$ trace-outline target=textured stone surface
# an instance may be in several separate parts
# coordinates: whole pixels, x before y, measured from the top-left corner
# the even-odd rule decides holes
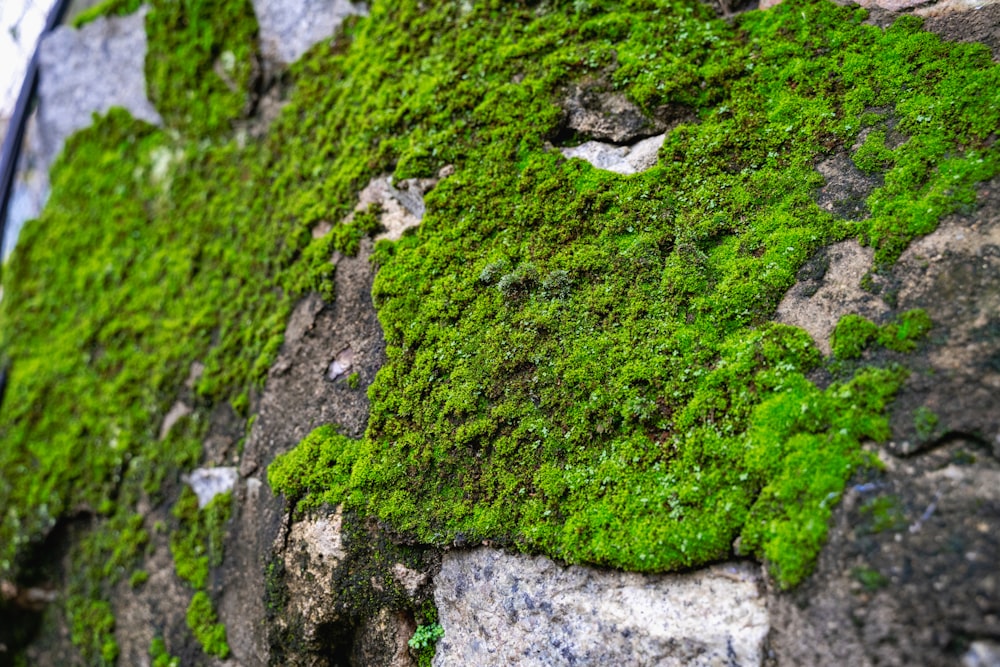
[[[344,0],[304,0],[300,2],[289,2],[285,0],[253,0],[254,11],[258,19],[261,49],[265,56],[283,63],[295,62],[312,46],[324,38],[330,37],[346,18],[353,15],[365,15],[369,12],[367,3]]]
[[[284,564],[282,549],[288,522],[284,498],[275,497],[266,483],[266,467],[276,455],[294,447],[317,426],[336,422],[341,432],[356,438],[364,431],[368,415],[368,400],[365,390],[384,361],[384,343],[370,295],[374,269],[369,260],[371,242],[364,239],[358,256],[340,258],[335,276],[337,300],[328,305],[315,293],[301,300],[290,317],[283,346],[253,411],[259,415],[251,429],[240,463],[240,474],[246,481],[236,484],[233,522],[226,543],[226,553],[221,580],[220,619],[225,623],[234,659],[245,667],[261,667],[274,662],[274,649],[266,622],[269,612],[264,600],[275,580],[265,575],[278,562]],[[359,373],[359,387],[353,390],[344,378],[331,381],[326,373],[339,352],[349,347],[353,352],[351,372]],[[318,583],[303,590],[308,594],[324,592]],[[312,655],[310,646],[302,646],[304,659]],[[278,649],[293,650],[282,642]]]
[[[632,174],[647,170],[656,164],[658,151],[667,135],[661,134],[638,141],[631,145],[623,146],[597,141],[589,141],[578,146],[559,149],[566,158],[579,158],[588,162],[597,168],[625,175]]]
[[[65,26],[58,28],[43,39],[40,47],[39,116],[40,145],[44,162],[49,165],[60,152],[67,137],[74,132],[90,125],[93,113],[105,113],[113,106],[124,107],[135,117],[158,125],[163,121],[146,96],[144,66],[147,47],[144,25],[146,10],[142,9],[131,16],[98,19],[78,30]]]
[[[828,543],[821,555],[816,573],[800,589],[772,596],[768,603],[774,629],[770,643],[779,665],[898,667],[917,665],[929,667],[995,663],[972,662],[972,658],[990,659],[986,639],[1000,635],[1000,539],[1000,466],[981,442],[958,438],[916,457],[901,460],[883,451],[884,472],[856,480],[837,509]]]
[[[596,140],[608,141],[619,144],[632,142],[661,132],[666,128],[663,123],[646,117],[638,107],[621,93],[607,90],[603,83],[594,82],[572,87],[563,103],[566,114],[566,124],[568,128]]]
[[[438,579],[435,597],[445,635],[438,645],[434,665],[611,665],[615,664],[699,666],[718,665],[748,666],[761,664],[769,626],[759,567],[748,563],[719,564],[690,574],[642,575],[575,566],[563,567],[546,558],[515,555],[488,548],[446,553]]]
[[[800,279],[796,286],[789,290],[778,306],[775,319],[780,322],[803,328],[810,333],[817,345],[824,354],[830,354],[830,336],[840,317],[847,314],[859,314],[876,320],[890,311],[888,307],[879,297],[860,288],[862,277],[871,270],[874,251],[869,247],[861,247],[856,240],[848,240],[824,248],[805,265],[798,275]]]

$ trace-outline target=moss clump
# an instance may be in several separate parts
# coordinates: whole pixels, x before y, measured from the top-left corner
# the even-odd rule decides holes
[[[179,528],[170,535],[170,547],[178,577],[187,581],[196,589],[203,589],[206,585],[210,567],[216,567],[222,564],[224,528],[230,517],[232,500],[231,493],[220,494],[211,500],[203,509],[199,509],[197,496],[186,486],[172,512],[180,522]]]
[[[916,347],[918,341],[926,336],[933,327],[933,323],[927,313],[921,309],[915,309],[901,314],[897,320],[881,327],[878,337],[878,342],[887,349],[904,353],[913,351]]]
[[[934,325],[924,309],[915,309],[903,313],[893,320],[880,327],[868,319],[858,315],[850,314],[841,317],[831,335],[831,348],[835,357],[842,360],[858,359],[871,342],[876,342],[887,350],[903,353],[912,352],[917,347],[917,342],[926,336]]]
[[[974,182],[997,172],[1000,163],[988,140],[997,116],[997,71],[984,48],[944,44],[907,18],[885,31],[861,24],[864,13],[819,2],[788,2],[768,12],[748,12],[731,25],[709,19],[696,4],[589,3],[586,12],[531,10],[515,5],[468,11],[374,6],[371,18],[352,27],[350,49],[317,51],[300,66],[302,73],[336,72],[335,85],[301,82],[295,110],[309,137],[330,137],[303,114],[309,96],[329,101],[348,128],[355,113],[369,114],[360,138],[382,136],[402,119],[422,119],[402,143],[382,142],[379,149],[396,153],[396,176],[426,175],[450,161],[458,170],[431,193],[422,227],[394,245],[380,244],[374,297],[387,340],[388,362],[371,386],[372,415],[364,441],[355,444],[327,429],[307,438],[301,468],[280,460],[275,486],[297,496],[325,475],[328,485],[304,501],[347,502],[429,542],[502,538],[561,558],[650,571],[690,566],[725,556],[737,535],[746,549],[768,560],[784,586],[802,580],[825,537],[827,519],[853,469],[864,463],[859,440],[888,438],[885,409],[906,373],[900,368],[855,368],[845,381],[821,392],[805,378],[821,359],[803,332],[765,323],[803,264],[820,246],[852,236],[875,246],[878,263],[890,263],[912,238],[932,230],[939,216],[971,200]],[[544,144],[560,132],[559,84],[610,68],[613,83],[648,110],[684,104],[698,113],[698,123],[679,126],[667,137],[657,166],[641,175],[619,177],[561,157]],[[908,140],[887,157],[874,130],[857,158],[868,168],[886,169],[885,184],[868,200],[873,216],[863,221],[839,220],[819,209],[811,196],[822,181],[811,166],[835,146],[849,143],[879,119],[868,111],[890,106]],[[352,90],[372,83],[398,104],[391,111],[341,106]],[[458,24],[417,48],[392,35],[406,20],[427,30]],[[913,348],[906,317],[876,333],[880,343],[894,350]],[[852,344],[856,355],[875,333],[868,325]],[[448,95],[422,94],[426,78]],[[360,139],[341,135],[340,152]]]
[[[180,667],[180,662],[179,658],[171,656],[162,637],[154,637],[150,644],[149,655],[152,662],[152,667]]]
[[[207,593],[198,590],[193,597],[186,612],[186,622],[206,654],[215,656],[221,659],[226,659],[231,651],[227,642],[225,626],[218,622],[217,614]]]
[[[142,6],[142,0],[104,0],[81,12],[73,18],[71,23],[74,28],[79,28],[103,16],[125,16],[136,12]]]
[[[867,346],[878,336],[879,326],[862,316],[851,314],[841,317],[831,335],[831,348],[834,355],[840,359],[858,359]]]
[[[149,97],[168,124],[194,137],[204,137],[226,132],[232,128],[232,122],[245,116],[251,105],[251,89],[258,71],[257,56],[257,26],[250,0],[152,0],[146,23],[148,46],[145,69]]]
[[[118,656],[119,648],[114,638],[115,620],[110,603],[74,596],[67,601],[66,609],[74,645],[79,648],[83,657],[90,665],[115,665]]]
[[[9,265],[0,316],[3,352],[13,363],[0,421],[0,572],[10,573],[57,520],[82,506],[93,510],[100,532],[130,520],[141,490],[156,495],[198,461],[205,413],[224,400],[241,408],[276,356],[291,301],[305,289],[334,295],[328,252],[372,232],[372,217],[313,241],[315,224],[340,220],[356,205],[356,193],[375,175],[428,176],[450,163],[456,170],[429,195],[423,225],[396,243],[378,243],[375,298],[387,341],[388,362],[370,389],[373,413],[364,441],[352,444],[327,431],[313,448],[333,469],[328,484],[305,489],[346,502],[432,544],[487,537],[565,558],[649,571],[683,567],[725,556],[737,535],[790,585],[803,576],[825,534],[825,518],[865,437],[887,437],[882,415],[904,371],[858,367],[833,392],[817,390],[806,378],[823,360],[804,332],[767,323],[803,263],[825,244],[853,237],[874,246],[878,264],[891,263],[911,240],[934,229],[941,216],[973,202],[975,183],[1000,173],[1000,152],[990,138],[1000,122],[1000,72],[982,46],[945,44],[907,17],[884,31],[861,23],[865,13],[819,1],[793,0],[725,23],[694,0],[567,3],[373,3],[370,17],[348,22],[337,39],[321,43],[290,72],[294,96],[262,143],[243,146],[224,137],[245,106],[253,70],[253,20],[246,1],[156,3],[148,18],[150,94],[179,138],[114,111],[71,140],[53,175],[53,195],[40,220],[28,225]],[[623,178],[562,157],[547,144],[564,135],[559,101],[568,83],[601,76],[648,111],[684,108],[698,120],[672,130],[653,170]],[[905,142],[883,161],[884,184],[869,197],[870,219],[842,221],[815,206],[816,162],[878,123],[873,108],[891,108]],[[192,394],[196,414],[161,443],[158,430],[196,360],[206,367]],[[906,350],[921,322],[902,322],[881,344]],[[107,595],[96,564],[79,593],[89,606]],[[94,564],[109,561],[117,546],[95,538]]]

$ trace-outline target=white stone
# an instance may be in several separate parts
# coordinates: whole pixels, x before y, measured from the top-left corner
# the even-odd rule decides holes
[[[218,495],[232,491],[238,478],[238,470],[234,467],[197,468],[182,479],[192,488],[198,498],[199,508],[203,508]]]
[[[578,146],[562,148],[561,152],[565,157],[583,159],[597,168],[625,175],[640,173],[656,165],[659,150],[665,140],[666,134],[661,134],[638,141],[632,145],[624,146],[598,141],[589,141]]]
[[[437,646],[434,667],[477,665],[619,665],[623,656],[629,656],[629,664],[697,667],[712,665],[750,666],[762,664],[769,622],[760,566],[744,562],[723,564],[684,574],[644,575],[577,566],[563,567],[548,558],[509,554],[495,549],[483,548],[446,553],[436,583],[435,599],[444,633]]]
[[[146,96],[144,68],[147,45],[144,23],[147,10],[144,6],[134,14],[122,17],[100,18],[77,30],[67,26],[61,26],[43,38],[39,52],[40,71],[39,90],[39,133],[43,160],[48,165],[56,158],[69,135],[92,124],[92,114],[104,114],[112,107],[123,107],[135,117],[157,125],[162,124],[162,119]]]

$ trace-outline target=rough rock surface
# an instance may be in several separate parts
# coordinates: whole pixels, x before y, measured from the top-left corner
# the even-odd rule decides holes
[[[423,196],[436,185],[438,181],[451,173],[451,167],[444,167],[436,178],[416,178],[404,179],[395,184],[391,175],[383,175],[373,178],[359,194],[359,201],[355,208],[355,212],[364,212],[374,205],[378,209],[379,220],[384,230],[375,239],[399,240],[405,230],[419,225],[426,209]],[[349,222],[353,217],[353,213],[345,220]]]
[[[667,128],[663,122],[647,118],[635,104],[626,98],[624,94],[607,90],[604,84],[597,82],[591,82],[572,87],[563,104],[566,115],[566,124],[568,128],[593,139],[620,144],[633,142],[639,139],[663,132]]]
[[[916,458],[901,460],[884,453],[885,473],[858,480],[849,490],[835,515],[835,522],[815,574],[796,591],[772,595],[767,603],[772,619],[771,645],[779,665],[938,666],[975,663],[979,655],[988,656],[986,641],[1000,634],[1000,539],[1000,465],[980,442],[958,438]]]
[[[634,665],[761,665],[769,625],[759,566],[748,563],[719,564],[690,574],[647,576],[575,566],[565,568],[546,558],[510,554],[485,548],[445,554],[435,596],[445,634],[439,644],[433,665],[599,665],[620,664],[625,656]]]
[[[323,39],[331,36],[346,18],[353,15],[366,15],[368,11],[367,3],[344,0],[309,0],[293,3],[282,0],[253,0],[254,10],[258,20],[262,53],[267,57],[286,64],[296,61],[313,45]]]
[[[589,141],[577,146],[559,149],[566,158],[581,158],[597,168],[625,175],[632,174],[647,170],[656,164],[659,149],[662,145],[666,135],[660,134],[639,141],[631,145],[622,146],[598,141]]]
[[[220,617],[226,624],[234,657],[244,666],[267,665],[271,651],[267,631],[261,621],[269,616],[265,605],[266,575],[274,557],[276,540],[280,550],[287,525],[284,499],[274,497],[266,482],[266,467],[276,455],[292,448],[316,427],[330,423],[339,424],[342,433],[358,437],[366,426],[368,411],[367,387],[384,361],[384,344],[370,294],[373,271],[368,260],[371,244],[365,240],[357,258],[340,258],[336,274],[336,303],[326,305],[318,295],[311,295],[298,304],[287,325],[284,346],[269,376],[258,405],[258,416],[248,438],[240,466],[241,480],[236,487],[233,525],[227,537],[223,592],[219,605]],[[351,372],[359,373],[359,388],[352,389],[343,376],[331,381],[327,374],[332,362],[346,348],[353,350]]]
[[[146,96],[144,66],[147,45],[144,24],[146,9],[141,10],[126,17],[100,18],[78,30],[65,26],[58,28],[43,39],[39,50],[41,70],[39,86],[39,130],[43,162],[48,165],[52,163],[70,134],[90,125],[93,113],[104,113],[114,106],[124,107],[135,117],[159,125],[163,121]]]
[[[875,295],[860,288],[861,280],[871,269],[874,252],[871,248],[861,247],[856,240],[848,240],[824,248],[805,265],[799,274],[799,281],[784,297],[778,307],[775,317],[777,321],[802,328],[809,332],[824,355],[830,353],[830,335],[841,316],[853,313],[877,320],[890,311],[889,307]]]

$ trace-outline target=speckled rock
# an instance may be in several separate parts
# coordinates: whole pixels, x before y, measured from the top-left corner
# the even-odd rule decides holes
[[[434,667],[474,665],[608,665],[628,663],[634,665],[673,665],[690,667],[716,665],[746,666],[762,664],[769,625],[759,566],[748,563],[724,563],[688,574],[644,575],[577,566],[563,567],[547,558],[515,555],[488,548],[446,553],[437,581],[435,598],[445,635],[438,644]]]

